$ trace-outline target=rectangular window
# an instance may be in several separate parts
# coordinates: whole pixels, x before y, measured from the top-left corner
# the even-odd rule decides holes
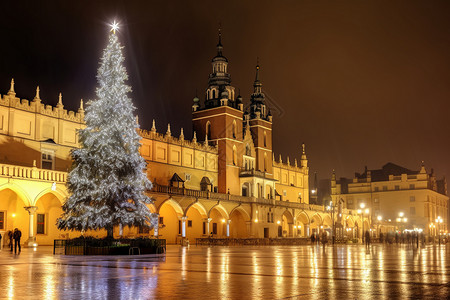
[[[0,211],[0,230],[6,229],[5,228],[5,213],[4,211]]]
[[[374,202],[377,203],[379,203],[379,199],[378,198],[374,198]]]
[[[415,215],[416,213],[415,207],[410,207],[410,215]]]
[[[415,196],[410,196],[410,202],[415,202]]]
[[[164,217],[159,217],[159,224],[164,224]]]
[[[415,189],[415,184],[410,184],[409,187],[411,189]]]
[[[45,214],[37,214],[37,234],[45,234]]]
[[[374,187],[374,191],[377,192],[379,191],[379,187]]]
[[[267,216],[267,222],[270,223],[270,214],[268,211]]]
[[[217,234],[217,223],[213,223],[213,231],[212,229],[213,234]]]
[[[191,174],[187,173],[185,175],[185,181],[190,181],[191,179]]]
[[[203,231],[203,235],[207,234],[206,233],[206,222],[203,222],[203,229],[202,227]]]
[[[192,220],[188,220],[188,227],[192,227]]]
[[[179,220],[178,229],[178,234],[181,234],[182,232],[182,222],[183,221]]]
[[[139,234],[148,234],[150,231],[148,226],[139,226]]]
[[[399,185],[395,185],[395,190],[399,190],[400,189]]]
[[[54,168],[54,153],[50,151],[42,151],[41,161],[42,165],[42,169],[46,169],[53,170]]]
[[[383,191],[387,191],[388,190],[387,186],[383,186]]]
[[[285,190],[283,190],[283,196],[287,196],[287,191]]]
[[[353,204],[353,199],[348,199],[347,202],[349,204]]]

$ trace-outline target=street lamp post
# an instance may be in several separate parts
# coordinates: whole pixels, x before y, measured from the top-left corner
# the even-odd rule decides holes
[[[381,233],[381,229],[380,224],[381,224],[382,216],[380,215],[377,216],[378,224],[378,228],[377,233],[378,231],[378,237],[380,238]]]
[[[328,208],[330,210],[332,222],[332,244],[336,243],[335,242],[335,227],[334,212],[334,208],[335,208],[333,203],[334,202],[330,201],[330,206],[326,208]]]
[[[369,213],[369,209],[368,208],[364,210],[363,210],[365,207],[365,203],[361,203],[360,205],[360,209],[357,210],[358,214],[361,214],[362,226],[362,240],[363,244],[365,242],[364,227],[364,213],[368,214]]]
[[[441,227],[442,222],[443,224],[443,220],[439,215],[435,221],[436,221],[436,224],[438,224],[438,236],[439,246],[441,243],[441,233],[440,235]]]

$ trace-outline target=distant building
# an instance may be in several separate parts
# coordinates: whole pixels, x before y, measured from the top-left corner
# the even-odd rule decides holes
[[[353,179],[342,178],[337,181],[334,172],[331,181],[331,196],[334,201],[341,200],[346,208],[359,211],[365,222],[365,229],[370,228],[378,233],[396,229],[415,229],[420,230],[434,237],[441,229],[441,233],[446,233],[448,229],[448,208],[449,198],[447,194],[447,184],[445,178],[438,180],[432,169],[428,174],[423,163],[418,171],[410,170],[392,163],[388,163],[380,169],[370,170],[366,169],[362,174],[356,173]],[[361,231],[362,223],[355,226]],[[368,214],[365,213],[368,208]]]

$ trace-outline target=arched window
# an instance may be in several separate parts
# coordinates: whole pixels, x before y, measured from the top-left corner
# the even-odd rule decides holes
[[[267,158],[267,154],[265,152],[264,155],[264,171],[266,172],[268,168]]]
[[[233,120],[232,127],[232,137],[235,138],[236,138],[237,134],[236,133],[236,122],[237,121]]]
[[[215,94],[215,90],[213,88],[212,93],[212,99],[215,99],[216,98]]]
[[[263,139],[264,143],[264,147],[267,147],[267,138],[266,131],[264,131],[264,141]]]
[[[237,150],[235,145],[233,145],[233,165],[237,165]]]
[[[210,121],[207,121],[206,126],[206,136],[208,140],[211,140],[211,125]]]

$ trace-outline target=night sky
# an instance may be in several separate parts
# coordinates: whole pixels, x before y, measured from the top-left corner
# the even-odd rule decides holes
[[[234,86],[241,89],[244,102],[248,103],[255,74],[256,60],[259,56],[264,93],[274,116],[274,149],[276,160],[281,152],[284,162],[289,154],[291,162],[300,158],[301,142],[306,143],[311,173],[318,171],[318,178],[328,178],[334,168],[339,176],[352,177],[354,172],[363,172],[364,166],[375,169],[390,161],[411,169],[418,169],[423,159],[429,170],[432,166],[439,177],[450,174],[449,138],[450,128],[450,1],[134,1],[58,1],[36,1],[29,4],[6,4],[2,1],[0,21],[0,94],[8,93],[11,77],[15,79],[17,97],[33,100],[37,84],[44,103],[56,105],[59,91],[63,93],[64,108],[77,111],[80,98],[91,99],[95,98],[96,74],[101,51],[107,45],[108,25],[114,18],[122,24],[119,39],[125,47],[126,64],[133,90],[132,96],[142,128],[149,130],[154,117],[158,131],[165,132],[170,121],[173,135],[178,136],[180,128],[184,126],[186,136],[191,137],[191,105],[197,89],[202,101],[217,42],[217,33],[220,21],[222,28],[223,44]]]

